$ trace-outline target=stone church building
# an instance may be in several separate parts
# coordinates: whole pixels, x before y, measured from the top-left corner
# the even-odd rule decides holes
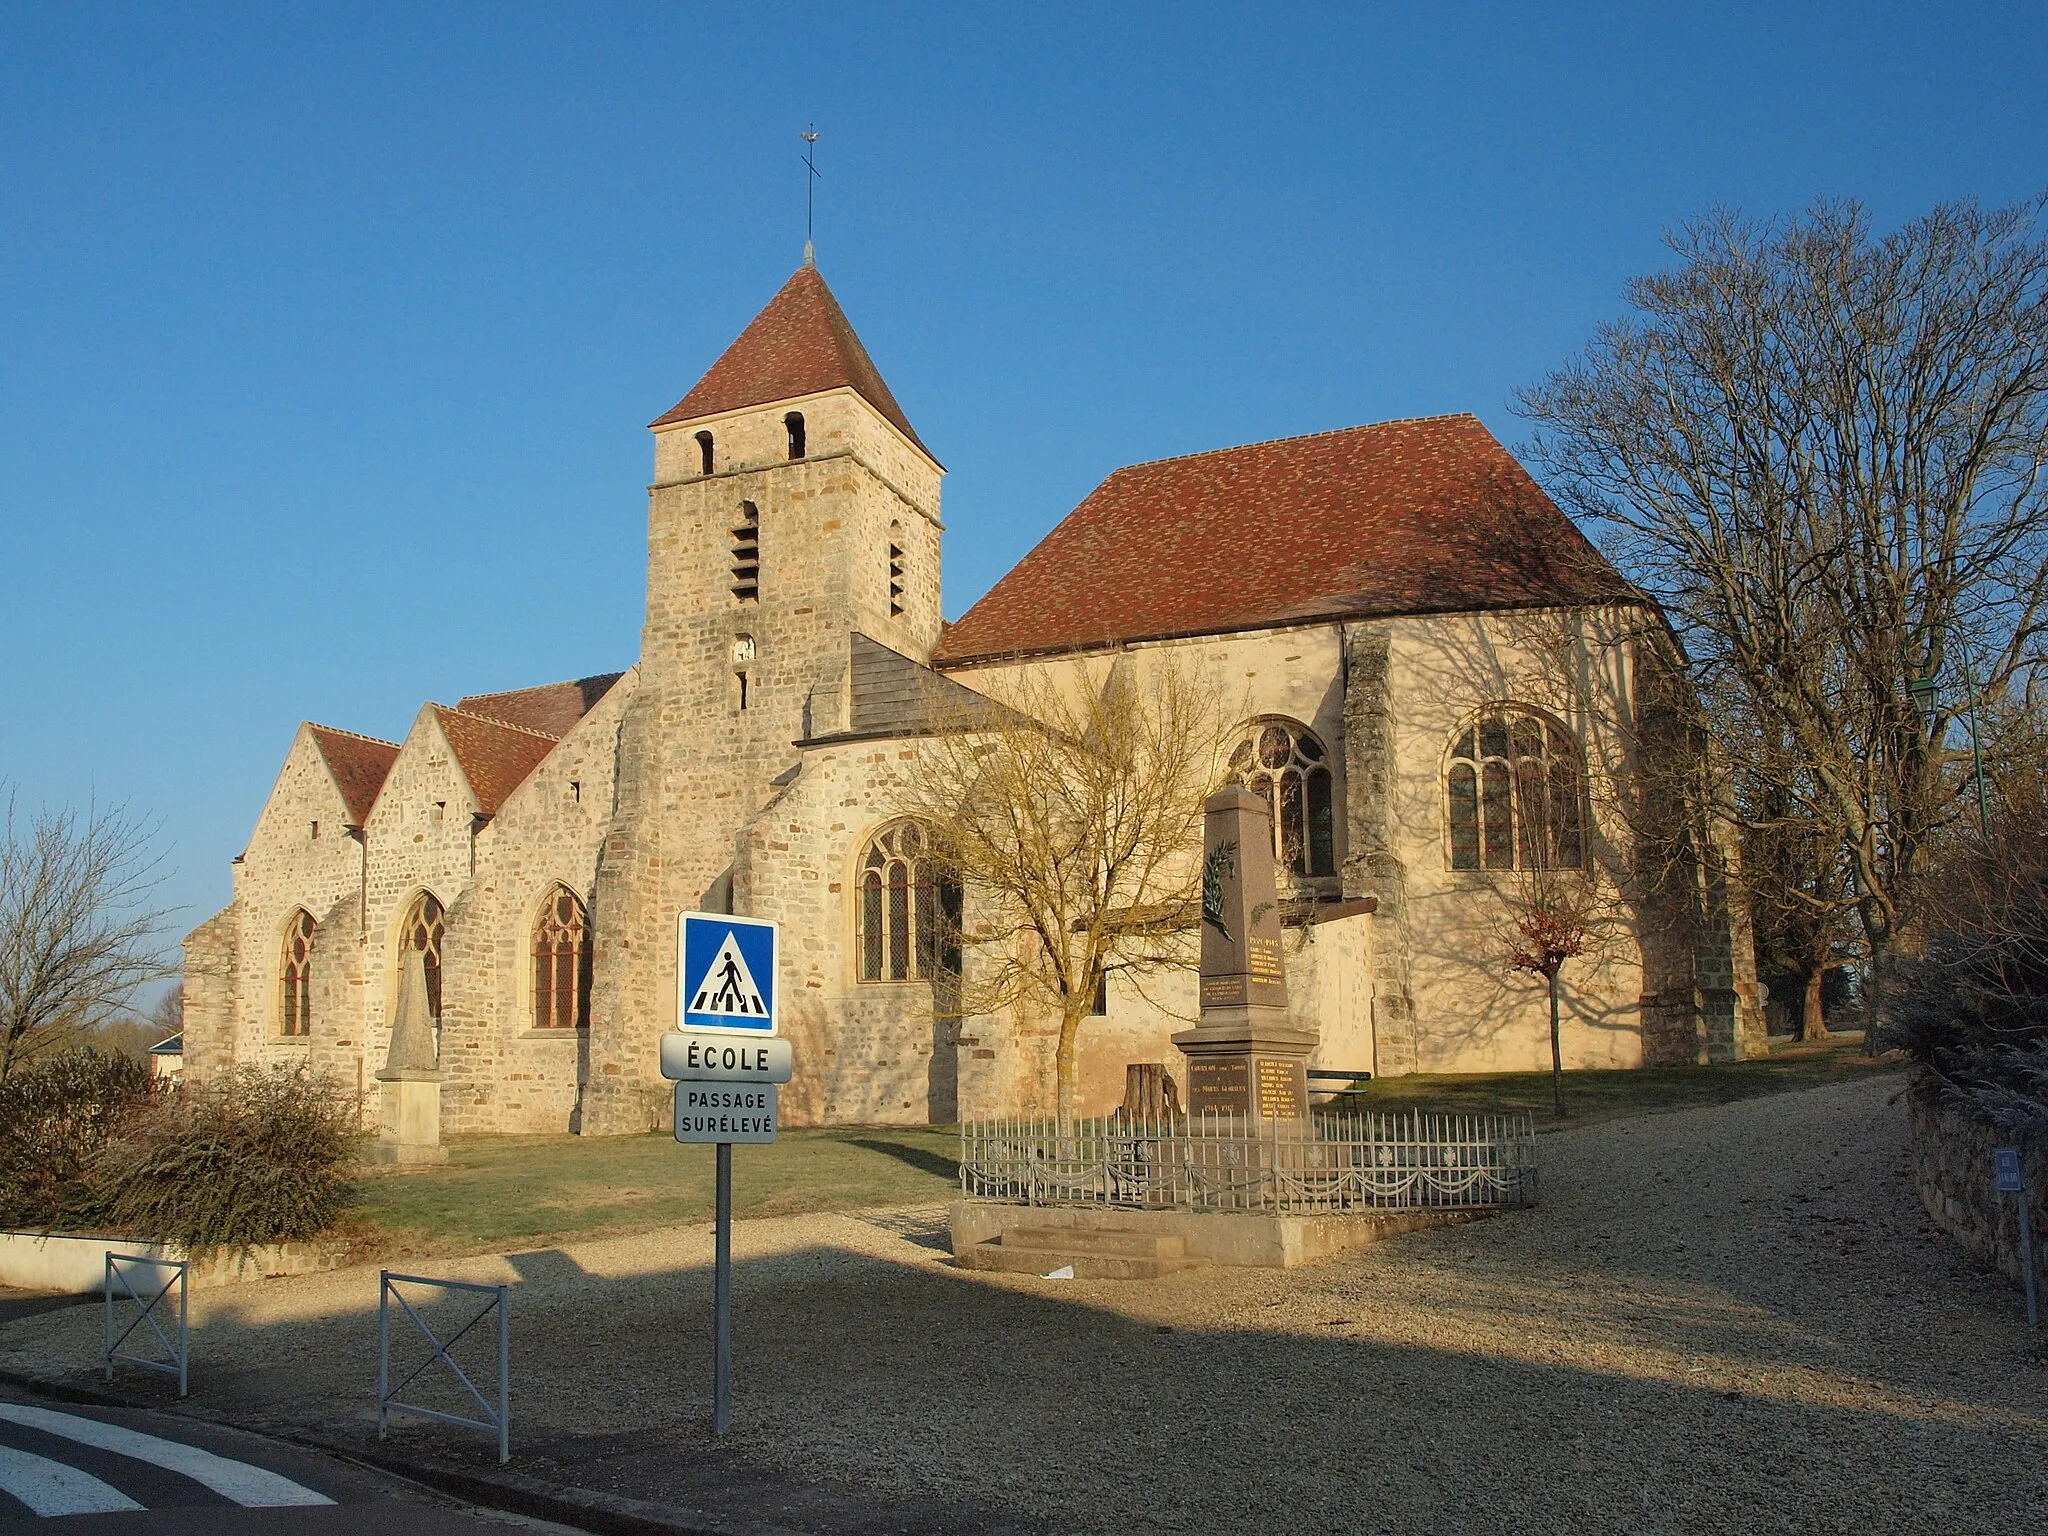
[[[1761,1045],[1752,956],[1725,849],[1694,828],[1687,856],[1642,873],[1628,797],[1644,765],[1686,750],[1666,702],[1681,684],[1662,623],[1471,415],[1406,419],[1117,469],[956,623],[941,616],[941,468],[809,259],[678,404],[653,422],[646,613],[639,660],[623,672],[424,705],[398,742],[302,723],[235,871],[233,901],[186,938],[184,1062],[194,1082],[239,1063],[308,1062],[361,1089],[372,1114],[405,952],[422,951],[438,1041],[442,1127],[449,1131],[645,1132],[668,1112],[656,1041],[675,1022],[677,912],[723,909],[782,921],[780,994],[799,1069],[782,1102],[790,1123],[949,1121],[1048,1105],[1055,1021],[1020,1013],[957,1020],[934,1006],[934,912],[952,896],[891,804],[935,691],[992,690],[1021,669],[1174,662],[1209,680],[1243,725],[1233,771],[1273,807],[1291,1008],[1323,1035],[1315,1067],[1389,1074],[1548,1067],[1543,985],[1510,967],[1502,916],[1541,870],[1607,862],[1638,869],[1601,945],[1566,969],[1565,1064],[1627,1067],[1738,1058]],[[1193,974],[1146,995],[1108,984],[1082,1037],[1082,1108],[1114,1105],[1129,1061],[1179,1062],[1168,1038],[1195,1011]]]

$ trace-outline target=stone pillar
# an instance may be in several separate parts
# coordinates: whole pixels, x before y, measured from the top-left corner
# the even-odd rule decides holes
[[[1391,699],[1389,625],[1378,623],[1353,626],[1346,633],[1344,743],[1347,854],[1342,871],[1345,899],[1375,898],[1370,964],[1377,1070],[1387,1077],[1417,1070],[1417,1028],[1410,978],[1410,943],[1404,866],[1394,852],[1393,809],[1397,772]]]
[[[1235,784],[1218,791],[1206,801],[1200,964],[1200,1024],[1172,1037],[1187,1059],[1187,1109],[1192,1116],[1215,1113],[1263,1118],[1303,1119],[1309,1110],[1305,1065],[1318,1040],[1317,1032],[1295,1028],[1288,1018],[1280,917],[1274,876],[1270,814],[1264,799]]]
[[[440,1079],[432,1016],[429,1012],[423,954],[408,947],[401,969],[397,1010],[384,1068],[376,1074],[380,1087],[380,1126],[374,1161],[392,1167],[422,1167],[447,1162],[447,1152],[440,1142]]]

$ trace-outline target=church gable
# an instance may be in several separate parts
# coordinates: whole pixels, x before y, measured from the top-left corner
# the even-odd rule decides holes
[[[1636,595],[1475,417],[1459,415],[1372,425],[1133,466],[1114,472],[943,635],[934,663],[943,667],[1187,635],[1226,633],[1332,619],[1633,600]]]

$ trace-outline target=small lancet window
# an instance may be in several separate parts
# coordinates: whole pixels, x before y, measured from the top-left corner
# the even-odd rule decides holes
[[[731,530],[732,547],[731,592],[739,602],[753,602],[758,599],[760,563],[759,544],[759,512],[754,502],[746,501],[742,505],[740,520]]]
[[[534,972],[533,1022],[536,1029],[580,1029],[588,1026],[592,963],[592,937],[583,903],[567,888],[556,885],[536,916],[532,945]]]
[[[1462,731],[1453,744],[1446,770],[1446,820],[1451,868],[1500,870],[1581,867],[1584,857],[1581,765],[1578,745],[1565,729],[1529,713],[1496,708]]]
[[[440,902],[429,892],[421,892],[410,909],[400,935],[401,948],[421,951],[423,955],[429,1012],[438,1024],[442,1014],[442,953],[445,936],[446,914]]]
[[[285,931],[281,967],[280,1034],[289,1037],[302,1037],[310,1034],[310,964],[317,926],[310,913],[301,908],[294,913]]]
[[[696,433],[694,439],[699,452],[701,474],[710,476],[714,471],[714,439],[712,433],[707,430]]]
[[[901,617],[904,611],[904,575],[905,565],[902,528],[900,522],[891,521],[888,548],[888,588],[890,617]]]
[[[802,413],[793,411],[786,414],[784,421],[787,434],[787,457],[792,460],[805,458],[806,448],[806,435],[805,422]]]

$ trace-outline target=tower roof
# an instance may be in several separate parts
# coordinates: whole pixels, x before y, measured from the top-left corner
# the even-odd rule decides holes
[[[802,265],[674,409],[650,424],[654,427],[843,388],[852,388],[929,456],[816,267]]]

